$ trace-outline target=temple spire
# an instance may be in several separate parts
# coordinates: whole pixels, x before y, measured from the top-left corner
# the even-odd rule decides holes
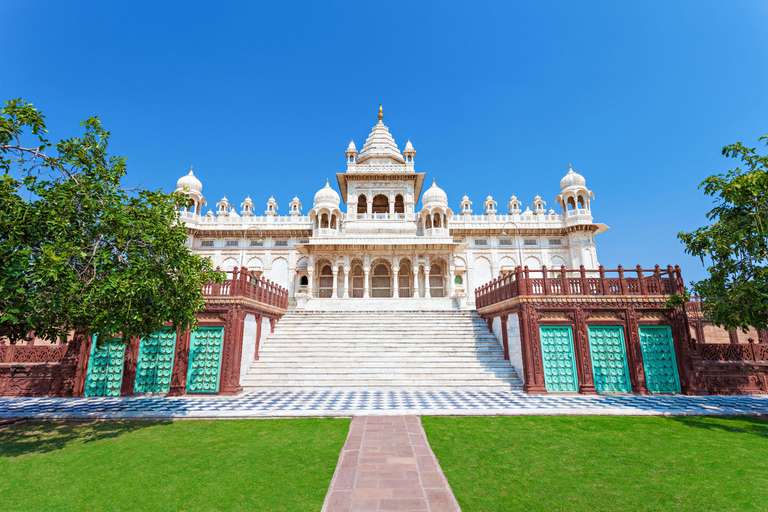
[[[380,122],[381,121],[383,120],[383,110],[382,105],[380,105],[379,110],[378,118]]]

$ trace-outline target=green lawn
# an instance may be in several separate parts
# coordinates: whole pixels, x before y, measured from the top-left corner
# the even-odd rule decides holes
[[[768,420],[749,417],[674,417],[530,416],[526,417],[423,417],[422,421],[430,443],[464,512],[598,510],[613,511],[768,511]]]
[[[213,510],[280,511],[320,510],[349,427],[349,419],[281,419],[277,420],[235,420],[163,422],[27,423],[0,427],[0,511],[182,511]]]

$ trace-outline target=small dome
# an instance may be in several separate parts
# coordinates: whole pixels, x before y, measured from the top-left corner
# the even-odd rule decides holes
[[[181,177],[177,182],[177,189],[185,189],[196,192],[200,193],[202,190],[202,183],[195,177],[191,168],[189,173],[185,176]]]
[[[321,189],[315,194],[314,199],[314,207],[322,205],[331,205],[335,207],[338,207],[340,203],[340,197],[337,192],[330,187],[327,179],[325,187]]]
[[[410,140],[408,140],[406,145],[404,151],[413,152],[414,150],[414,148]]]
[[[447,207],[448,203],[447,194],[441,189],[437,186],[433,178],[433,183],[431,187],[423,194],[422,199],[422,207],[433,206],[443,206]]]
[[[352,139],[347,149],[347,151],[356,151],[356,147]]]
[[[586,182],[585,178],[581,175],[574,172],[570,164],[569,165],[569,171],[566,176],[561,179],[560,186],[561,190],[572,187],[586,187]]]

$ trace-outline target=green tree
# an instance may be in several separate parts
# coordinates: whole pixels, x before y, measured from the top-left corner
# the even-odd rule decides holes
[[[700,184],[706,194],[715,198],[715,207],[706,215],[712,224],[687,233],[681,232],[677,237],[685,244],[687,253],[700,257],[709,274],[708,278],[691,284],[694,292],[703,298],[705,311],[713,322],[730,330],[739,328],[746,331],[750,325],[761,330],[768,329],[768,237],[766,231],[768,227],[768,156],[760,156],[754,148],[748,148],[739,143],[723,147],[722,154],[727,157],[740,159],[745,168],[737,167],[724,174],[711,175]],[[768,142],[768,134],[758,140]]]
[[[201,288],[206,281],[221,281],[223,276],[212,269],[210,260],[190,253],[186,246],[187,234],[183,224],[177,222],[177,210],[187,199],[181,194],[122,188],[121,181],[126,174],[126,158],[108,155],[109,132],[103,129],[97,116],[82,122],[84,135],[53,144],[46,139],[45,116],[29,103],[17,99],[7,101],[0,113],[0,289],[0,334],[18,342],[34,330],[37,336],[49,339],[65,339],[67,333],[76,328],[104,339],[120,333],[126,340],[133,336],[146,337],[169,321],[177,329],[195,328],[195,313],[205,307]]]

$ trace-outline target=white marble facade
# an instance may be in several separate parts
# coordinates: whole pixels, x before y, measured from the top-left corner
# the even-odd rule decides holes
[[[521,264],[535,270],[545,266],[595,269],[598,265],[594,236],[608,229],[604,224],[594,223],[591,211],[592,194],[583,177],[570,169],[560,182],[560,193],[555,200],[562,213],[546,208],[546,203],[537,195],[524,212],[515,195],[507,202],[508,214],[497,212],[503,208],[489,195],[483,203],[483,213],[472,213],[472,202],[465,195],[454,213],[443,190],[433,181],[422,196],[425,175],[414,170],[415,151],[409,140],[401,154],[379,111],[379,119],[359,154],[353,141],[346,150],[347,170],[336,175],[339,193],[328,182],[318,191],[307,215],[302,214],[300,199],[294,198],[284,215],[278,215],[278,203],[271,197],[262,216],[257,214],[249,196],[237,207],[225,197],[203,216],[202,184],[191,172],[177,181],[177,190],[190,196],[191,206],[180,214],[188,229],[191,250],[211,257],[214,265],[225,270],[243,266],[289,289],[290,307],[304,307],[309,300],[423,297],[453,297],[461,307],[473,306],[475,288]]]

